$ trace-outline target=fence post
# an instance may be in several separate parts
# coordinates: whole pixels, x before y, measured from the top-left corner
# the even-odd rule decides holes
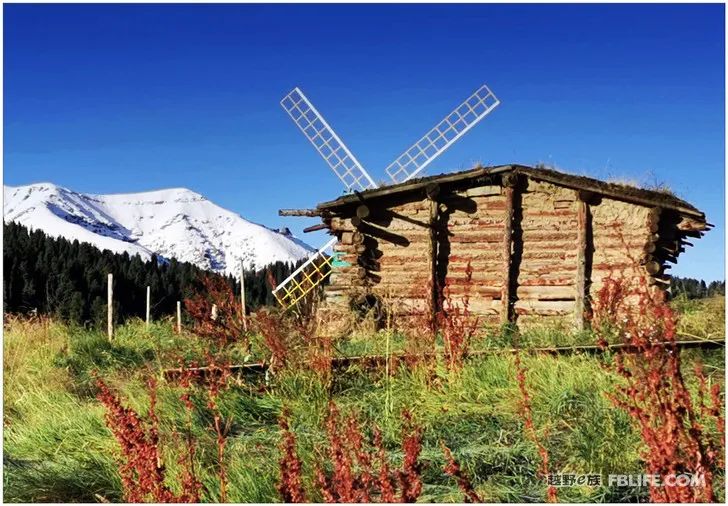
[[[146,293],[146,326],[147,330],[149,329],[150,321],[150,286],[147,286]]]
[[[177,334],[181,333],[181,302],[177,300]]]
[[[109,272],[107,283],[107,331],[108,339],[111,340],[113,336],[113,274]]]
[[[244,265],[241,257],[240,264],[241,288],[241,307],[243,328],[246,333],[248,329],[247,326],[246,308],[245,293],[244,268]]]

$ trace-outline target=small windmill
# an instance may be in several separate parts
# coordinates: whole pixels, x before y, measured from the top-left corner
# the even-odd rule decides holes
[[[405,182],[418,174],[441,154],[491,112],[500,102],[487,86],[483,85],[388,166],[385,171],[394,184]],[[348,192],[358,192],[379,187],[360,163],[299,88],[297,86],[281,100],[281,105],[341,181]],[[329,276],[335,257],[326,253],[337,241],[335,237],[319,249],[302,265],[274,289],[273,295],[284,308],[292,307]]]

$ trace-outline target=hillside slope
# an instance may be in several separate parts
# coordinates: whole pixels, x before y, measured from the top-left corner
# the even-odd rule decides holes
[[[185,188],[177,188],[139,193],[100,195],[79,193],[50,183],[42,183],[16,187],[4,186],[4,221],[14,221],[33,229],[39,229],[50,235],[88,243],[118,253],[138,254],[146,260],[153,254],[193,263],[199,267],[221,273],[237,275],[241,258],[247,269],[257,269],[276,261],[295,262],[307,257],[313,249],[294,237],[246,220],[239,215],[215,204],[199,194]]]

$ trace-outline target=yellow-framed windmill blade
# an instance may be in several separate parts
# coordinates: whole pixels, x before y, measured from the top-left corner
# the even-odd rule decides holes
[[[305,262],[275,288],[272,293],[275,298],[282,307],[287,310],[296,304],[315,288],[326,280],[331,273],[334,256],[325,253],[337,242],[337,238],[333,238],[318,250]]]

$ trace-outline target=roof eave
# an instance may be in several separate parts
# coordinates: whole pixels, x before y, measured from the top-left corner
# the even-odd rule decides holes
[[[458,173],[433,176],[347,195],[342,196],[334,200],[321,203],[315,208],[320,211],[330,211],[338,208],[350,206],[367,200],[424,189],[428,184],[435,182],[442,184],[452,183],[510,171],[521,173],[535,179],[569,188],[580,190],[587,190],[612,199],[645,206],[660,207],[673,210],[679,213],[705,222],[706,218],[704,213],[694,208],[664,201],[657,192],[650,190],[636,189],[645,196],[620,193],[618,188],[604,188],[612,184],[582,176],[578,176],[571,174],[559,174],[564,177],[581,178],[583,182],[564,181],[561,177],[555,176],[552,170],[543,170],[519,164],[510,164],[491,167],[479,167]],[[655,194],[651,199],[650,194]]]

